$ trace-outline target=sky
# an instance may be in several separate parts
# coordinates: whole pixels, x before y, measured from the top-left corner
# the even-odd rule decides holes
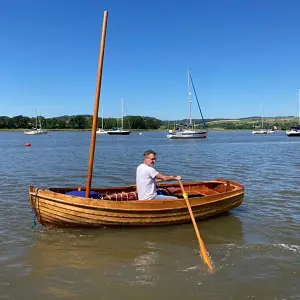
[[[190,68],[204,118],[239,118],[251,116],[298,116],[298,91],[300,87],[300,17],[300,0],[279,0],[213,0],[209,1],[195,0],[160,1],[116,0],[11,0],[0,3],[0,116],[35,116],[37,112],[46,117],[83,114],[93,114],[99,52],[104,9],[108,11],[108,20],[99,113],[107,117],[121,117],[121,98],[124,98],[124,115],[137,115],[154,117],[164,120],[177,120],[189,117],[187,81],[187,69]],[[194,98],[192,109],[193,118],[201,118]]]

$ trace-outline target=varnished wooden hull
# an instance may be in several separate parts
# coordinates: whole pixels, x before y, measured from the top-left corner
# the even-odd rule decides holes
[[[42,225],[60,227],[95,227],[118,226],[154,226],[187,223],[191,221],[189,213],[184,198],[172,200],[145,200],[123,201],[99,200],[65,195],[66,191],[74,190],[74,188],[40,189],[30,186],[29,191],[29,200],[38,220]],[[215,180],[216,181],[198,182],[190,182],[184,183],[185,189],[189,196],[189,200],[195,217],[197,220],[215,216],[227,212],[232,209],[237,207],[242,203],[244,195],[244,190],[243,186],[233,181]],[[95,188],[91,190],[96,191],[102,195],[123,192],[130,192],[134,190],[134,186],[117,187]],[[160,184],[160,188],[172,187],[176,188],[179,184]],[[178,197],[183,196],[178,193]]]

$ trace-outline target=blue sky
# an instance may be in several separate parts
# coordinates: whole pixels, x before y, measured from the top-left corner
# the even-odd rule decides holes
[[[178,1],[84,0],[12,0],[0,2],[0,115],[14,116],[19,115],[34,116],[37,110],[46,117],[79,114],[93,114],[95,87],[102,21],[104,9],[109,11],[99,116],[103,107],[105,117],[117,117],[121,115],[121,97],[125,100],[125,114],[150,116],[165,120],[181,119],[188,116],[187,88],[187,68],[190,68],[205,118],[236,118],[257,115],[271,116],[298,115],[298,90],[300,86],[300,17],[300,1],[257,0],[247,1],[226,0],[204,1],[196,0]],[[193,116],[199,118],[200,114],[194,101]]]

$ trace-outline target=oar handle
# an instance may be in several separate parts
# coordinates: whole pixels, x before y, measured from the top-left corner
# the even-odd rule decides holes
[[[178,180],[180,186],[189,211],[190,215],[194,228],[198,240],[200,251],[200,253],[204,261],[207,265],[210,271],[213,272],[213,269],[212,264],[209,257],[203,241],[201,238],[197,224],[194,217],[193,212],[190,205],[187,193],[185,191],[181,180]]]

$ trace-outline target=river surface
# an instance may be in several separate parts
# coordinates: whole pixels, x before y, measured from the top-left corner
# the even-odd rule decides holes
[[[220,177],[237,181],[245,186],[245,199],[241,206],[224,216],[198,222],[200,232],[215,267],[215,272],[210,275],[199,254],[198,245],[192,224],[154,228],[92,229],[48,229],[38,225],[32,229],[33,216],[28,200],[28,188],[30,184],[40,187],[59,187],[85,185],[86,180],[90,139],[90,132],[52,132],[50,136],[27,136],[20,132],[0,132],[0,299],[108,299],[173,299],[300,299],[300,138],[289,138],[282,132],[266,135],[252,135],[250,131],[209,132],[207,140],[169,141],[164,132],[144,132],[140,136],[136,131],[129,136],[97,136],[92,186],[125,185],[134,183],[136,167],[142,160],[143,150],[152,149],[157,152],[156,169],[168,175],[181,175],[184,181],[212,180]],[[25,142],[31,142],[31,147],[24,147]]]

